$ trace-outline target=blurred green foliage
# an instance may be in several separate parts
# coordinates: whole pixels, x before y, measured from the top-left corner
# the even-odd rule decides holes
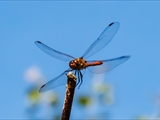
[[[52,91],[44,93],[39,93],[39,84],[36,82],[34,82],[28,90],[27,93],[27,100],[29,104],[28,109],[28,116],[30,116],[30,118],[47,118],[51,119],[60,120],[61,112],[62,108],[60,108],[61,104],[63,104],[64,103],[59,104],[60,99],[56,92]],[[95,105],[94,102],[95,99],[99,101],[98,103],[107,105],[113,103],[112,86],[106,83],[102,83],[104,84],[97,84],[96,87],[93,87],[93,91],[91,90],[90,92],[76,96],[77,97],[73,100],[76,101],[77,105],[81,106],[84,109],[86,109],[87,105],[89,107],[91,107]],[[45,114],[44,116],[45,117],[38,117],[41,115],[39,115],[41,110],[49,110],[49,111],[46,115],[45,112],[42,114]],[[102,116],[107,113],[104,110],[104,114],[102,113],[101,115],[101,113],[97,116]],[[96,118],[94,114],[94,117],[88,119],[94,119]],[[86,118],[88,118],[87,115]],[[49,113],[51,114],[47,114]]]
[[[136,120],[149,120],[151,119],[147,116],[145,115],[141,115],[139,116],[138,116]],[[157,118],[156,120],[158,120]]]
[[[39,91],[35,88],[37,87],[34,87],[28,91],[28,98],[31,103],[31,104],[35,104],[39,102],[40,96]]]
[[[30,119],[46,118],[50,119],[59,120],[61,119],[62,103],[59,104],[60,99],[61,99],[55,91],[46,92],[45,94],[39,93],[39,89],[40,87],[38,83],[39,82],[34,82],[29,88],[27,91],[27,100],[29,104],[28,105],[27,112]],[[108,112],[105,106],[108,105],[113,105],[114,103],[114,94],[112,85],[103,82],[101,83],[94,83],[91,90],[88,92],[82,94],[82,93],[75,97],[74,100],[77,105],[81,106],[83,110],[90,108],[92,109],[89,110],[95,110],[91,107],[95,106],[95,101],[97,105],[102,107],[98,108],[101,111],[97,114],[94,114],[94,112],[89,116],[88,117],[86,113],[86,119],[89,120],[94,120],[102,118],[109,118],[109,110]],[[151,120],[151,118],[149,116],[145,115],[140,115],[132,119],[139,120]],[[44,115],[42,117],[41,115],[43,110],[47,112],[43,112]],[[156,120],[160,120],[160,118],[156,116]],[[77,109],[77,111],[78,111],[80,112],[81,111]],[[84,113],[86,112],[84,111],[83,111]]]
[[[83,106],[87,106],[91,104],[91,97],[86,95],[80,95],[82,96],[78,96],[78,104]]]

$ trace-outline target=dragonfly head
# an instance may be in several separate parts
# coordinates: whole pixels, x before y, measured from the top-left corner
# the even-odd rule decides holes
[[[78,63],[76,59],[71,61],[70,61],[69,65],[71,69],[72,68],[73,70],[77,70],[78,66]]]

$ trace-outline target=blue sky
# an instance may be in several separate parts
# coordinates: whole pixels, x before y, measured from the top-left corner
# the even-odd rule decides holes
[[[38,40],[57,50],[61,51],[76,57],[80,57],[87,48],[100,34],[108,24],[115,21],[120,22],[120,27],[117,33],[111,42],[102,50],[89,59],[108,59],[125,55],[131,55],[131,58],[126,62],[110,72],[105,74],[106,81],[114,86],[114,94],[116,102],[115,105],[108,110],[111,114],[111,118],[131,118],[140,114],[145,114],[150,116],[156,111],[156,107],[154,103],[154,98],[160,91],[160,75],[159,73],[160,69],[159,65],[160,57],[159,53],[160,49],[159,44],[160,46],[160,23],[159,25],[160,17],[159,15],[160,11],[160,2],[137,1],[127,2],[126,1],[120,2],[116,1],[112,2],[111,1],[77,2],[72,1],[68,2],[60,1],[62,2],[39,2],[11,2],[0,2],[0,36],[1,44],[0,51],[1,55],[0,70],[0,77],[1,81],[0,88],[0,93],[1,97],[0,102],[0,118],[25,118],[25,95],[24,95],[29,84],[25,79],[25,73],[31,66],[37,66],[47,81],[55,77],[68,68],[68,63],[55,59],[41,51],[34,43],[34,41]],[[91,77],[85,74],[83,85],[77,92],[82,93],[89,88],[86,85],[90,85],[91,81]],[[65,86],[55,89],[55,91],[61,89],[64,93]]]

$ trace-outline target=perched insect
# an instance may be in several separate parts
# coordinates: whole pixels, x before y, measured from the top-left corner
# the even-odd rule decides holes
[[[65,71],[61,74],[50,81],[42,86],[40,89],[40,92],[43,92],[49,90],[58,86],[63,85],[67,83],[67,79],[65,74],[70,71],[74,71],[75,73],[73,74],[77,75],[77,85],[80,83],[79,87],[82,84],[83,80],[83,76],[81,71],[87,68],[90,72],[95,73],[103,73],[111,70],[124,62],[130,58],[130,56],[122,56],[117,58],[105,60],[91,60],[87,61],[84,59],[88,58],[96,53],[106,46],[111,40],[114,36],[119,28],[120,24],[121,23],[116,22],[112,22],[112,23],[108,25],[100,35],[89,47],[80,58],[75,58],[72,56],[55,50],[51,48],[39,41],[35,41],[35,43],[41,50],[55,58],[65,61],[70,61],[69,64],[70,68]]]

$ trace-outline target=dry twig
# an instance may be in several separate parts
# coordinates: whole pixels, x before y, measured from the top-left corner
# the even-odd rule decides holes
[[[66,94],[63,108],[61,120],[69,120],[72,106],[73,96],[74,98],[74,93],[76,85],[76,76],[73,76],[75,75],[71,72],[70,71],[67,75],[68,78],[66,88]]]

